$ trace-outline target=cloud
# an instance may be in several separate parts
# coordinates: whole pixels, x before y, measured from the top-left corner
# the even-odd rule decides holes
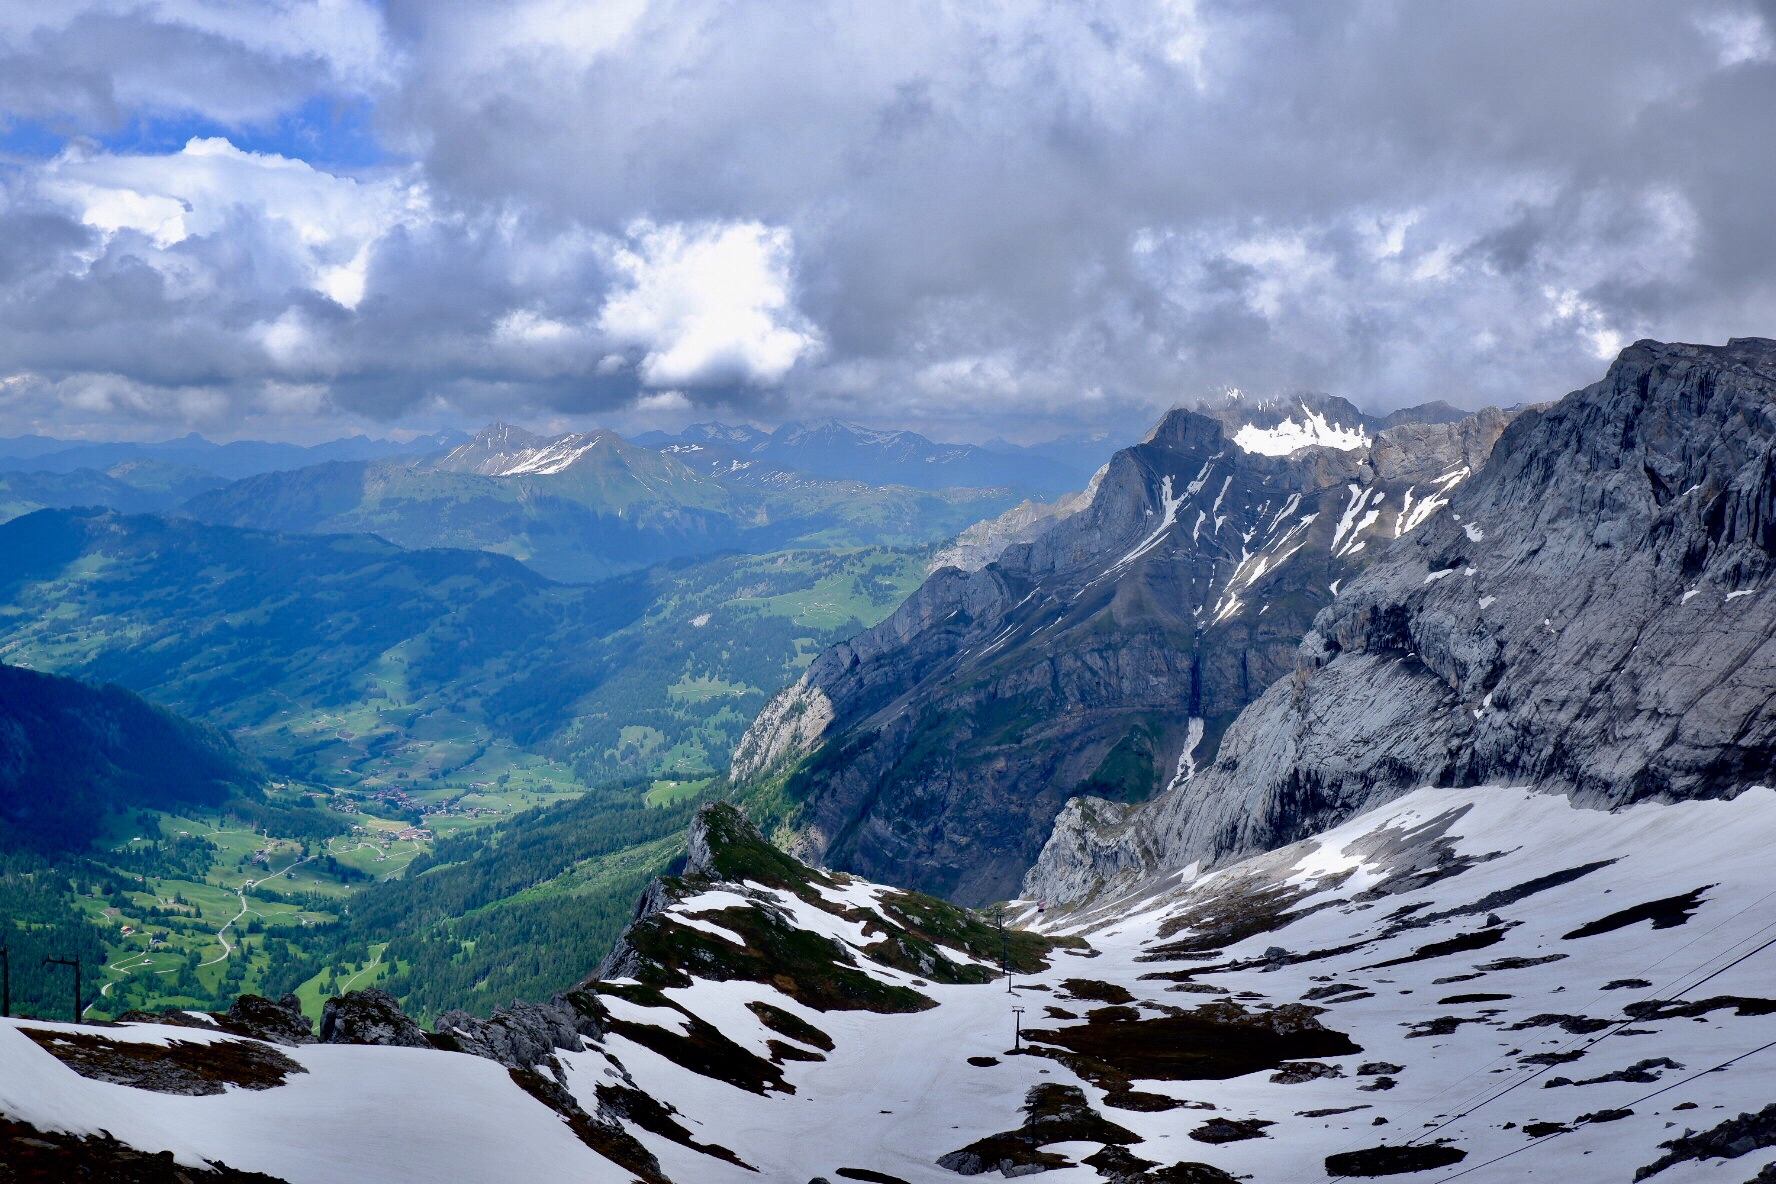
[[[789,232],[754,222],[663,226],[643,221],[629,227],[627,242],[614,249],[611,263],[621,278],[600,311],[596,326],[615,344],[642,348],[639,375],[649,386],[692,386],[746,382],[774,385],[800,360],[819,348],[815,332],[795,308],[793,297],[793,251]]]
[[[1171,402],[1219,389],[1331,389],[1375,408],[1438,397],[1471,404],[1542,398],[1596,377],[1603,353],[1642,334],[1700,341],[1776,330],[1776,240],[1767,227],[1776,145],[1762,130],[1776,99],[1771,7],[1734,0],[1504,0],[1488,5],[1391,5],[1342,0],[1037,0],[1023,3],[701,0],[366,1],[98,0],[7,8],[0,16],[0,123],[54,118],[85,139],[0,171],[0,375],[30,375],[2,405],[120,416],[589,417],[712,412],[764,418],[835,412],[984,434],[1118,420],[1133,428]],[[104,136],[179,111],[242,128],[326,103],[362,99],[392,164],[351,170],[229,131],[127,150]]]
[[[57,0],[0,6],[0,121],[23,118],[73,125],[86,132],[108,132],[143,114],[194,113],[232,125],[267,120],[317,94],[374,94],[392,84],[401,68],[399,55],[387,40],[379,8],[369,0]]]
[[[674,414],[690,411],[694,405],[682,391],[670,390],[640,396],[635,400],[634,410],[644,415],[661,414]]]
[[[1771,239],[1751,227],[1744,197],[1776,180],[1776,151],[1756,132],[1774,80],[1765,12],[1730,0],[1675,8],[1649,0],[1412,7],[1350,3],[1041,3],[989,6],[922,0],[896,8],[830,1],[812,7],[672,0],[626,5],[585,39],[522,20],[490,35],[500,4],[429,6],[394,0],[391,19],[412,66],[388,116],[421,149],[433,183],[469,201],[523,199],[545,218],[593,226],[756,222],[793,236],[798,307],[822,345],[782,376],[791,406],[822,410],[857,403],[923,421],[1149,415],[1156,406],[1229,384],[1256,390],[1327,387],[1377,407],[1439,396],[1470,403],[1535,398],[1594,377],[1602,344],[1644,333],[1714,340],[1776,319],[1776,296],[1758,263],[1724,286],[1720,240]]]
[[[36,191],[77,211],[82,221],[111,237],[121,231],[140,232],[160,254],[190,239],[232,233],[238,219],[249,219],[259,232],[279,238],[282,253],[304,273],[305,285],[349,309],[363,299],[369,254],[375,243],[397,224],[427,222],[432,216],[424,188],[397,174],[368,182],[326,173],[299,160],[241,150],[222,137],[192,138],[180,151],[167,155],[113,154],[72,149],[43,166],[34,179]]]

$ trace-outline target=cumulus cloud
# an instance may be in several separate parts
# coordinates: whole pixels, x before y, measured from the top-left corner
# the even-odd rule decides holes
[[[369,253],[376,242],[398,224],[428,221],[431,217],[424,188],[396,175],[369,182],[336,176],[283,156],[242,151],[223,138],[193,138],[180,151],[167,155],[119,155],[73,149],[45,165],[34,180],[38,192],[77,211],[82,221],[109,236],[127,230],[144,234],[158,254],[190,239],[231,233],[236,219],[250,220],[260,232],[278,237],[280,252],[305,274],[306,285],[348,309],[363,299]]]
[[[652,386],[706,385],[737,382],[778,383],[798,361],[819,347],[813,329],[797,311],[792,297],[793,253],[789,232],[754,222],[662,226],[643,221],[629,228],[628,242],[614,249],[612,263],[622,279],[599,312],[598,327],[612,342],[644,350],[638,369],[643,381]]]
[[[1730,0],[1504,0],[1488,5],[1391,5],[1342,0],[1034,0],[1018,3],[713,0],[454,0],[286,0],[251,6],[212,0],[70,0],[0,13],[0,123],[56,118],[81,135],[183,112],[245,127],[325,99],[370,101],[390,164],[348,172],[209,132],[172,151],[126,151],[83,140],[0,174],[0,381],[16,378],[0,408],[75,406],[81,415],[434,417],[668,415],[713,408],[766,418],[831,411],[980,433],[1147,419],[1164,405],[1234,384],[1254,393],[1320,387],[1376,407],[1440,397],[1471,404],[1541,398],[1596,377],[1605,355],[1639,335],[1705,340],[1776,330],[1776,241],[1766,222],[1776,151],[1763,126],[1776,104],[1772,4]]]

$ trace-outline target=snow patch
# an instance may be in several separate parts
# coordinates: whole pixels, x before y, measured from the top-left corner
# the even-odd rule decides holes
[[[1348,451],[1367,447],[1373,442],[1361,425],[1353,429],[1328,421],[1324,415],[1303,407],[1303,422],[1297,423],[1292,417],[1271,428],[1262,428],[1249,424],[1240,428],[1233,438],[1235,444],[1246,452],[1270,456],[1285,456],[1307,447],[1327,447]]]
[[[1202,718],[1192,716],[1188,722],[1185,744],[1179,755],[1173,777],[1165,789],[1168,793],[1191,779],[1198,770],[1195,755],[1203,737],[1205,722]]]

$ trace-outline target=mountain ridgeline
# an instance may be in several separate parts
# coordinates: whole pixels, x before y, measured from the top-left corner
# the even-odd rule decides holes
[[[606,430],[542,437],[507,424],[493,424],[451,450],[426,456],[343,461],[255,476],[192,499],[183,511],[212,524],[288,532],[373,533],[408,548],[454,547],[506,553],[554,580],[595,581],[671,560],[734,551],[761,553],[797,546],[916,546],[936,542],[1018,501],[1018,491],[981,482],[936,490],[813,475],[762,461],[720,461],[694,450],[642,447]]]
[[[1776,772],[1776,341],[1737,338],[1722,348],[1641,341],[1624,351],[1602,381],[1520,416],[1502,435],[1484,472],[1452,493],[1445,511],[1380,554],[1315,620],[1293,663],[1227,733],[1216,764],[1139,809],[1083,797],[1061,819],[1027,888],[1051,899],[1083,899],[1195,860],[1216,862],[1297,839],[1419,786],[1534,785],[1594,805],[1735,795]]]
[[[1294,664],[1296,647],[1316,615],[1393,540],[1422,528],[1481,467],[1509,416],[1492,410],[1466,415],[1437,404],[1374,420],[1339,398],[1311,398],[1174,411],[1140,444],[1119,452],[1071,511],[1042,516],[1025,512],[967,558],[972,570],[942,569],[882,624],[824,653],[764,710],[736,751],[732,774],[741,794],[784,821],[793,850],[834,866],[971,902],[1012,897],[1067,799],[1081,793],[1125,803],[1143,801],[1209,762],[1232,719]]]
[[[578,799],[449,840],[351,901],[349,974],[307,980],[317,1035],[295,996],[120,1017],[103,1029],[0,1019],[0,1162],[47,1178],[385,1181],[943,1181],[995,1173],[1164,1184],[1420,1175],[1681,1181],[1769,1179],[1776,1135],[1765,912],[1776,805],[1776,341],[1738,339],[1721,348],[1636,342],[1596,385],[1516,414],[1419,409],[1380,421],[1326,398],[1173,413],[1066,505],[987,528],[880,625],[827,649],[761,715],[735,756],[731,803],[596,786]],[[407,687],[440,647],[477,659],[448,693],[466,697],[510,670],[511,625],[553,624],[552,648],[594,647],[614,585],[568,589],[499,556],[407,552],[364,536],[318,540],[46,510],[0,528],[16,559],[0,603],[13,635],[47,656],[79,653],[88,631],[45,610],[94,605],[110,661],[132,663],[127,572],[158,571],[146,605],[209,580],[220,597],[267,594],[232,568],[266,568],[301,600],[360,583],[400,592],[421,632],[376,652],[389,685]],[[182,832],[160,844],[133,839],[68,873],[0,850],[14,941],[103,958],[102,905],[166,904],[167,861],[208,841]],[[367,647],[353,594],[292,634]],[[59,693],[90,717],[98,690],[24,683],[46,707],[17,726],[53,737]],[[216,601],[202,645],[262,620]],[[157,633],[143,647],[200,686],[193,656]],[[1008,895],[1033,857],[1022,899],[984,916],[952,901]],[[56,879],[94,918],[53,929]],[[60,981],[39,974],[26,999],[43,1016]],[[613,891],[640,897],[613,946]],[[294,647],[275,659],[288,673],[320,660]]]
[[[695,423],[679,433],[648,432],[635,441],[711,470],[786,469],[818,477],[933,490],[957,487],[1018,486],[1051,496],[1077,490],[1114,449],[1105,436],[1065,439],[1029,448],[1002,443],[992,446],[937,443],[911,431],[874,429],[841,420],[829,419],[805,423],[789,423],[769,432],[746,425]]]

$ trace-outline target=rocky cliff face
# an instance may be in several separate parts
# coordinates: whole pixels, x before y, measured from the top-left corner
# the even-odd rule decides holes
[[[1776,547],[1776,341],[1739,339],[1719,348],[1641,342],[1624,351],[1604,380],[1511,424],[1483,473],[1451,494],[1447,510],[1390,547],[1320,614],[1292,666],[1229,730],[1214,766],[1140,809],[1082,800],[1064,814],[1026,887],[1034,894],[1068,900],[1195,860],[1216,861],[1289,842],[1421,785],[1526,784],[1569,793],[1582,803],[1613,806],[1642,799],[1726,796],[1771,777],[1776,757],[1776,593],[1769,578]]]
[[[1087,503],[978,570],[941,569],[885,623],[824,654],[763,712],[736,752],[734,780],[787,806],[794,850],[828,865],[972,902],[1012,896],[1067,799],[1081,793],[1134,803],[1184,779],[1212,756],[1228,723],[1272,681],[1293,669],[1297,644],[1316,614],[1386,542],[1421,528],[1481,465],[1508,417],[1492,410],[1451,422],[1384,425],[1337,399],[1171,412],[1142,444],[1116,454]],[[1432,408],[1426,418],[1448,420],[1447,409]]]

